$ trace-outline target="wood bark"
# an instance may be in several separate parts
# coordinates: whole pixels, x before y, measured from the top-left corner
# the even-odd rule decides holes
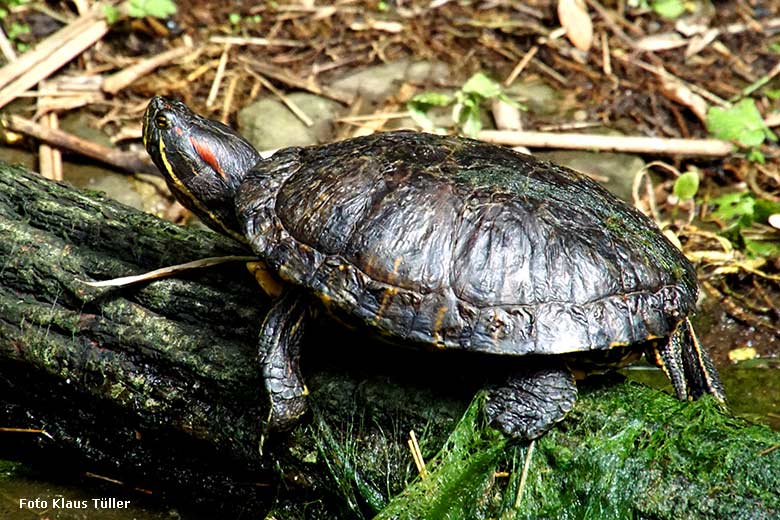
[[[208,231],[183,228],[131,209],[96,193],[83,192],[44,179],[25,170],[0,164],[0,427],[42,429],[46,434],[6,437],[1,454],[11,458],[23,452],[44,459],[70,460],[74,467],[124,482],[127,489],[140,488],[164,495],[177,495],[186,503],[200,500],[215,507],[262,512],[294,495],[295,502],[320,501],[324,512],[343,507],[327,503],[328,494],[339,493],[327,468],[311,462],[321,441],[310,436],[311,419],[298,431],[265,439],[262,455],[259,450],[263,401],[255,341],[269,302],[242,264],[230,264],[127,288],[92,288],[83,281],[105,280],[211,256],[248,254],[238,243]],[[358,384],[365,381],[332,372],[337,363],[351,364],[349,348],[330,356],[327,350],[344,346],[346,341],[339,331],[325,327],[305,349],[314,350],[304,367],[322,365],[306,372],[313,393],[320,395],[333,425],[350,419]],[[414,468],[409,457],[396,479],[408,477]],[[425,409],[401,414],[421,421],[431,410]],[[364,385],[360,393],[371,393],[378,380]],[[449,423],[458,416],[452,411],[438,418]],[[465,407],[468,399],[450,405]],[[280,498],[280,481],[286,491]]]

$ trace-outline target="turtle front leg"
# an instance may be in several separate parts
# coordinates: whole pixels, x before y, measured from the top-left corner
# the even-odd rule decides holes
[[[307,400],[308,390],[303,381],[299,367],[300,349],[306,323],[311,317],[312,312],[309,303],[296,291],[288,290],[276,301],[263,322],[259,340],[259,353],[263,382],[270,404],[269,414],[265,426],[265,431],[279,431],[291,428],[307,410]]]
[[[542,435],[565,416],[572,409],[577,397],[577,390],[574,374],[561,363],[552,363],[543,366],[531,367],[513,374],[507,381],[505,385],[489,389],[488,397],[485,409],[490,425],[498,429],[510,437],[528,440],[534,439]]]

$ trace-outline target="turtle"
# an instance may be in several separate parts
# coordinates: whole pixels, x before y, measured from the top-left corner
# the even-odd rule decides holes
[[[512,438],[531,440],[545,433],[572,409],[577,397],[576,362],[611,369],[645,355],[666,373],[679,399],[688,400],[708,394],[725,404],[725,392],[711,358],[697,339],[690,318],[696,307],[698,288],[695,269],[678,248],[668,240],[652,220],[580,172],[499,146],[467,138],[404,130],[384,132],[317,146],[283,148],[264,159],[242,135],[223,124],[198,115],[180,101],[158,96],[151,100],[144,116],[143,144],[176,198],[211,228],[248,245],[259,258],[252,271],[273,302],[259,329],[259,363],[269,409],[263,430],[283,431],[297,424],[307,409],[307,390],[299,366],[301,345],[308,325],[316,316],[328,316],[349,327],[359,328],[396,345],[514,358],[510,375],[488,386],[483,409],[489,424]]]

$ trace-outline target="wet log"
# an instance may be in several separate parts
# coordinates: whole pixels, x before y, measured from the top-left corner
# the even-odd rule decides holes
[[[211,256],[247,253],[239,245],[212,232],[181,228],[91,193],[52,183],[22,169],[0,165],[0,428],[29,428],[46,433],[21,435],[0,431],[0,458],[22,458],[61,464],[121,481],[123,494],[139,488],[181,504],[201,504],[224,513],[271,514],[276,518],[395,518],[576,516],[587,508],[599,517],[707,518],[769,518],[780,514],[780,434],[724,415],[710,399],[684,404],[663,393],[634,383],[605,379],[581,386],[581,398],[572,415],[537,443],[524,481],[521,477],[528,446],[509,442],[483,424],[474,395],[496,367],[491,360],[394,349],[323,322],[310,336],[303,352],[303,368],[311,394],[312,412],[296,430],[265,439],[261,453],[260,422],[264,412],[255,348],[256,335],[268,303],[242,265],[222,266],[127,288],[92,288],[83,282],[117,277]],[[416,431],[423,459],[429,461],[427,478],[420,479],[407,444],[410,430]]]

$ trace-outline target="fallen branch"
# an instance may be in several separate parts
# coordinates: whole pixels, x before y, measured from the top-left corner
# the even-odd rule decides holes
[[[256,37],[219,36],[212,36],[209,40],[210,42],[235,45],[271,46],[290,47],[304,47],[309,44],[297,40],[281,39],[272,39]]]
[[[658,154],[667,155],[691,155],[721,157],[734,153],[735,147],[731,142],[717,139],[687,139],[632,136],[615,136],[588,134],[535,132],[531,131],[517,131],[483,130],[478,134],[478,138],[484,141],[503,145],[545,148],[578,149],[604,151]]]
[[[79,18],[42,42],[36,49],[27,53],[19,59],[0,69],[0,87],[4,87],[0,92],[0,109],[4,106],[70,61],[103,37],[108,32],[108,23],[97,10],[89,14]]]

